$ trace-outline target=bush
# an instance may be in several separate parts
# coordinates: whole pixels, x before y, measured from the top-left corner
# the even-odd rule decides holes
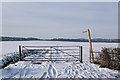
[[[93,63],[98,64],[100,64],[100,67],[106,67],[112,69],[120,70],[120,48],[112,48],[114,49],[110,48],[102,48],[101,53],[99,53],[98,57],[95,58],[97,58],[95,62]]]

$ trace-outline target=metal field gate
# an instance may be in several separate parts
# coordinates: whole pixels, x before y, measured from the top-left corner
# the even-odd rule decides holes
[[[19,46],[19,60],[28,61],[78,61],[82,62],[82,46]]]

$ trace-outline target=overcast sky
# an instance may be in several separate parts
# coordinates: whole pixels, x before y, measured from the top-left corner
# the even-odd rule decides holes
[[[87,33],[84,33],[83,35],[82,31],[84,31],[88,29],[89,28],[90,29],[92,38],[118,38],[118,3],[108,2],[97,2],[99,3],[93,2],[70,2],[72,3],[64,2],[44,2],[46,3],[40,2],[17,2],[19,3],[14,2],[11,2],[7,3],[2,3],[2,35],[5,36],[9,36],[28,37],[47,38],[88,38]]]

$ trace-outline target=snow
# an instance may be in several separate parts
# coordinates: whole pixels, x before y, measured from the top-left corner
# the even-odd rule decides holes
[[[33,45],[38,46],[83,46],[83,53],[84,53],[83,57],[83,61],[88,61],[89,60],[88,56],[89,58],[89,43],[87,42],[69,42],[55,41],[2,41],[4,42],[0,42],[2,45],[2,54],[0,54],[0,58],[4,56],[4,55],[9,53],[18,52],[18,46],[21,45],[27,46],[28,44],[28,46],[32,45],[33,47]],[[93,50],[95,51],[99,51],[103,48],[101,47],[114,47],[112,48],[117,47],[118,47],[118,43],[93,43]]]
[[[3,55],[8,55],[8,53],[18,52],[18,45],[30,46],[30,45],[34,46],[33,45],[43,46],[41,45],[48,46],[83,46],[83,63],[78,62],[80,61],[65,62],[61,61],[53,62],[49,61],[43,62],[39,62],[42,64],[35,64],[35,61],[18,61],[17,63],[13,64],[11,64],[3,69],[0,69],[0,73],[2,73],[2,75],[0,77],[7,78],[114,78],[119,74],[118,71],[112,70],[105,68],[99,68],[99,66],[94,64],[89,63],[89,43],[85,42],[69,42],[51,41],[14,41],[9,42],[5,41],[7,42],[1,42],[0,43],[2,43],[2,56],[0,57],[3,57]],[[118,44],[116,43],[93,43],[93,50],[96,51],[100,51],[102,47],[118,47]],[[63,57],[65,56],[58,51],[56,51],[56,55],[53,55],[57,57],[59,56]],[[36,55],[32,55],[27,58],[31,57],[33,57]],[[48,53],[44,54],[45,55]]]
[[[58,63],[54,62],[53,63],[51,62],[44,62],[41,64],[33,64],[32,62],[28,61],[19,61],[18,63],[14,64],[12,64],[4,69],[0,70],[2,71],[2,77],[5,78],[3,77],[12,78],[115,78],[115,75],[116,77],[118,73],[115,71],[104,68],[100,68],[96,65],[88,63],[84,62],[86,63],[74,62],[56,62]]]

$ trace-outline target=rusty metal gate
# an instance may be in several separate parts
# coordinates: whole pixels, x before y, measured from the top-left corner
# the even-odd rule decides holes
[[[78,61],[82,62],[82,46],[19,46],[19,60],[28,61]]]

